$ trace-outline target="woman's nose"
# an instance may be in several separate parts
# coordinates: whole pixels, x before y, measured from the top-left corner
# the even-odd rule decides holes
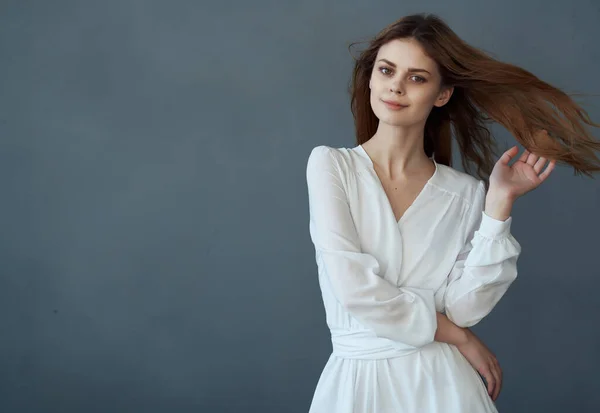
[[[393,80],[390,86],[390,90],[392,93],[399,94],[403,94],[403,85],[401,81],[399,80]]]

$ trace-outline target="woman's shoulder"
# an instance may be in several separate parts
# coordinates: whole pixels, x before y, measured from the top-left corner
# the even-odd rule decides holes
[[[444,190],[462,198],[470,204],[474,202],[478,196],[481,196],[482,192],[485,193],[485,185],[484,181],[469,174],[447,165],[438,164],[439,171],[439,175],[434,183]]]
[[[341,172],[353,170],[361,160],[361,156],[357,149],[361,147],[347,148],[349,147],[337,147],[326,145],[319,145],[311,148],[308,158],[308,168],[313,167],[334,166]]]
[[[326,156],[347,157],[352,155],[356,151],[357,147],[352,148],[346,147],[337,147],[326,145],[318,145],[311,149],[309,157],[316,156]]]
[[[315,160],[320,160],[324,158],[332,158],[333,154],[337,149],[337,148],[326,145],[320,145],[313,147],[310,151],[308,159],[309,159],[309,162]]]

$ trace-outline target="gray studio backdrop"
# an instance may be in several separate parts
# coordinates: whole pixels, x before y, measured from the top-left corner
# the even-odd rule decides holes
[[[313,247],[309,239],[305,165],[314,145],[354,146],[347,90],[353,63],[347,49],[350,42],[363,40],[402,15],[422,11],[439,13],[464,39],[504,60],[521,65],[569,92],[600,93],[600,7],[596,1],[421,1],[418,8],[399,1],[241,1],[229,2],[134,0],[75,1],[1,1],[0,6],[0,235],[0,413],[145,412],[307,412],[316,382],[331,350],[317,279]],[[505,374],[505,386],[498,405],[502,412],[597,412],[599,408],[600,311],[599,224],[600,189],[597,181],[576,177],[568,168],[559,168],[545,185],[518,202],[514,212],[514,234],[523,246],[519,279],[495,311],[474,330],[497,353]],[[584,100],[593,119],[600,120],[600,97]],[[515,141],[504,129],[494,129],[503,150]]]

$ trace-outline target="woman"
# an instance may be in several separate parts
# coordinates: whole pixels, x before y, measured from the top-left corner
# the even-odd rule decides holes
[[[350,148],[314,147],[307,164],[311,238],[315,247],[320,286],[334,350],[321,375],[312,402],[310,413],[496,412],[495,403],[501,388],[502,376],[498,361],[483,343],[468,329],[489,314],[517,276],[516,262],[522,248],[511,234],[511,211],[515,200],[545,182],[558,161],[572,166],[577,173],[591,174],[600,170],[600,162],[595,153],[600,147],[582,125],[598,126],[566,95],[522,69],[495,60],[464,42],[436,16],[415,15],[403,18],[383,30],[356,61],[351,91],[358,146]],[[519,156],[517,146],[510,148],[494,163],[494,144],[484,124],[491,120],[501,123],[527,149]],[[451,168],[451,133],[453,129],[467,173],[475,165],[479,179]]]

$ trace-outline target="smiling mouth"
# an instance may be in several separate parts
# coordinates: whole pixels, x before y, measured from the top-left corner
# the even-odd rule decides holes
[[[383,103],[388,107],[394,109],[402,109],[408,107],[407,105],[403,105],[399,104],[399,103],[382,100]]]

